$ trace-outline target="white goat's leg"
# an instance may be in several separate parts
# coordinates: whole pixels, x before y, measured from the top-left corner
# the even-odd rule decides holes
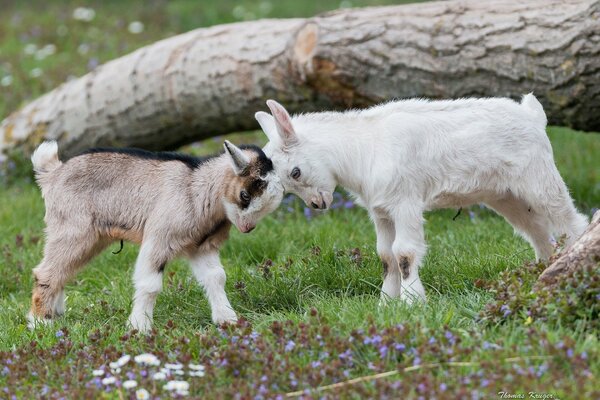
[[[399,270],[402,277],[400,298],[411,305],[414,301],[425,301],[426,299],[424,288],[419,277],[418,271],[423,257],[426,251],[426,246],[424,236],[422,210],[411,203],[403,203],[394,211],[394,217],[395,237],[392,246],[392,251]]]
[[[228,323],[235,323],[238,319],[228,299],[225,291],[226,275],[223,267],[220,261],[218,251],[212,249],[203,251],[199,250],[194,256],[190,258],[190,265],[194,275],[199,283],[204,289],[211,308],[212,320],[215,324]]]
[[[400,271],[392,251],[392,246],[395,234],[394,223],[389,219],[373,213],[371,215],[376,227],[377,241],[377,252],[383,264],[383,283],[381,293],[380,305],[384,305],[389,299],[400,297],[401,289],[401,278]]]
[[[167,261],[161,261],[156,255],[156,250],[151,241],[145,241],[142,245],[136,262],[133,276],[135,291],[133,302],[133,308],[129,319],[129,323],[133,329],[137,329],[141,332],[146,332],[151,329],[153,320],[153,312],[156,299],[162,288],[162,283],[164,264]]]

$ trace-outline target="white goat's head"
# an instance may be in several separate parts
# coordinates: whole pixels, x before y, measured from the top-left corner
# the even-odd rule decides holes
[[[246,233],[252,231],[259,220],[267,214],[275,210],[279,205],[283,197],[284,189],[278,176],[275,172],[271,161],[258,146],[243,146],[239,148],[226,140],[224,144],[226,152],[230,159],[234,174],[228,180],[225,195],[224,205],[227,217],[241,232]]]
[[[324,168],[324,161],[319,153],[314,151],[302,133],[296,131],[289,114],[283,106],[273,100],[268,100],[267,104],[273,115],[263,112],[259,112],[254,115],[270,141],[264,148],[265,153],[272,159],[275,169],[286,191],[298,195],[310,207],[317,209],[327,209],[331,204],[336,184],[335,179],[327,168]]]

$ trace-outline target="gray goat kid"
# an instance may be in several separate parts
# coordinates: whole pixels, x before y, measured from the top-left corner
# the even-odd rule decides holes
[[[35,281],[29,318],[31,325],[64,313],[64,286],[87,262],[113,242],[125,240],[141,244],[133,275],[135,290],[133,308],[129,321],[132,328],[144,331],[151,329],[155,300],[162,288],[162,272],[167,262],[180,255],[187,257],[197,281],[203,286],[212,310],[212,319],[215,323],[232,322],[238,320],[224,291],[226,276],[219,258],[219,248],[226,239],[232,222],[242,233],[250,232],[263,216],[276,209],[282,198],[284,189],[275,173],[271,162],[258,147],[250,146],[239,148],[225,140],[223,155],[205,160],[175,153],[154,153],[133,149],[92,149],[63,163],[58,158],[57,142],[45,142],[38,147],[32,157],[36,178],[46,205],[46,240],[43,260],[34,270]]]

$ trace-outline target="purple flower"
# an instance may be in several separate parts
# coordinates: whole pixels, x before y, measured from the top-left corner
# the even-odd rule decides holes
[[[481,382],[481,386],[483,387],[487,387],[489,385],[490,381],[487,379],[483,379]]]
[[[64,336],[64,334],[62,330],[58,330],[55,335],[58,339],[59,338]]]
[[[396,343],[394,347],[395,347],[395,350],[399,351],[403,351],[407,348],[406,347],[404,344],[400,343]]]
[[[425,392],[426,390],[426,385],[424,383],[420,383],[417,388],[419,392]]]
[[[320,367],[322,364],[321,362],[317,360],[318,361],[312,361],[311,363],[311,367],[315,369]]]
[[[441,383],[439,386],[439,390],[443,392],[446,391],[447,387],[448,386],[444,383]]]
[[[353,201],[349,200],[344,203],[344,207],[347,209],[353,208],[355,204],[354,203]]]
[[[288,352],[292,351],[295,348],[296,344],[291,340],[289,341],[288,341],[285,347],[285,351]]]
[[[506,317],[511,314],[511,311],[509,307],[505,304],[501,306],[500,311],[503,311],[503,316]]]
[[[567,356],[570,358],[572,358],[574,354],[573,350],[570,348],[568,349],[567,350]]]
[[[428,342],[429,344],[433,344],[437,342],[436,341],[435,337],[430,337],[430,338]]]
[[[413,365],[415,366],[420,365],[421,361],[420,357],[417,356],[413,361]]]
[[[6,366],[5,365],[2,371],[2,375],[4,376],[9,374],[10,373],[10,369]]]
[[[388,352],[388,346],[384,345],[383,346],[379,348],[379,353],[381,358],[385,358]]]
[[[312,218],[312,214],[311,209],[307,208],[309,207],[304,207],[304,211],[303,212],[306,219],[309,220]]]

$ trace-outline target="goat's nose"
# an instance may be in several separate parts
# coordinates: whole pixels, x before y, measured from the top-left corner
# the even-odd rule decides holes
[[[311,206],[315,209],[319,209],[319,205],[313,201],[311,202]]]

